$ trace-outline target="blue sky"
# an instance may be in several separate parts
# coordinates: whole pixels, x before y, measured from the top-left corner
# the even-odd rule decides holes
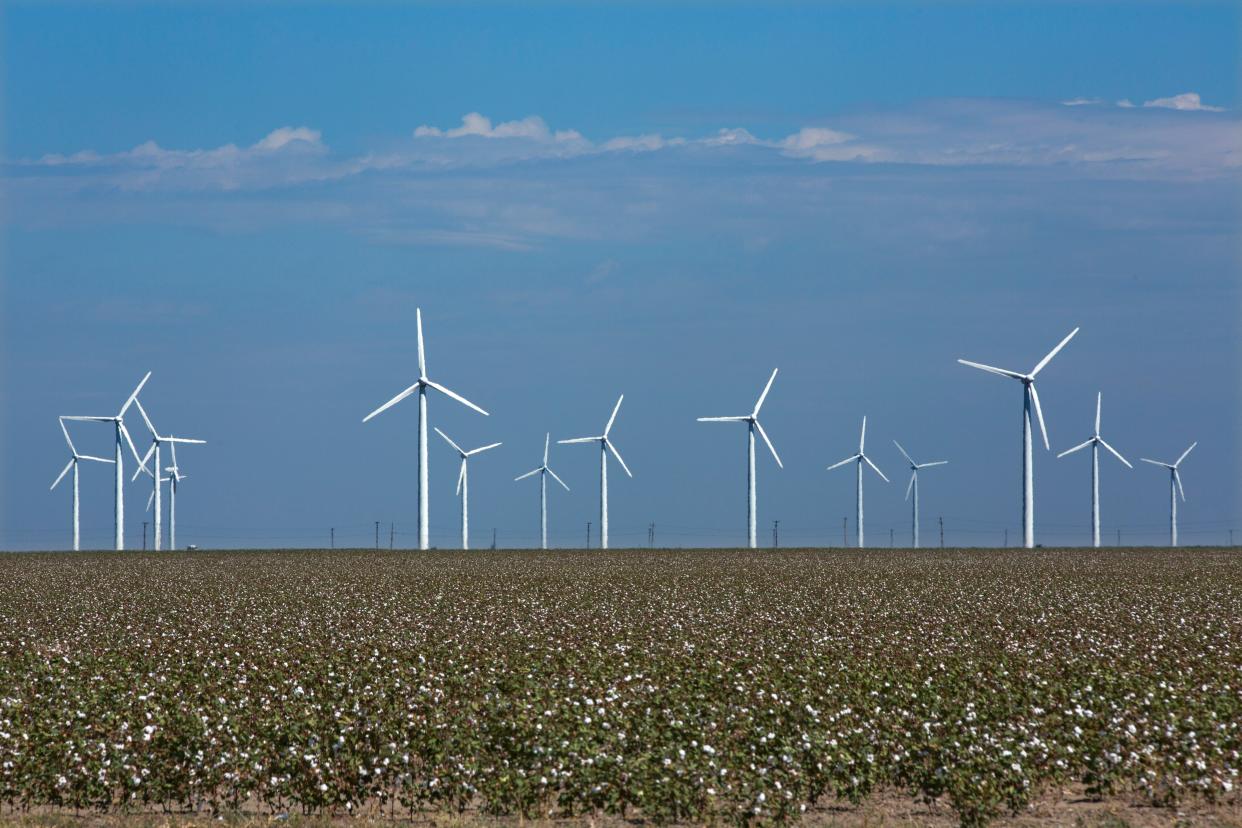
[[[850,452],[866,413],[869,451],[894,483],[867,480],[868,536],[878,546],[909,532],[897,438],[918,458],[951,460],[923,478],[924,539],[944,514],[948,543],[990,544],[1018,531],[1020,386],[957,366],[958,356],[1024,371],[1075,325],[1083,330],[1040,378],[1054,450],[1089,437],[1096,390],[1104,391],[1104,436],[1128,457],[1174,458],[1194,439],[1181,515],[1185,542],[1222,542],[1239,523],[1239,170],[1238,7],[1224,4],[791,4],[762,10],[744,5],[371,5],[17,4],[3,11],[3,224],[0,547],[62,546],[67,539],[68,491],[46,491],[66,457],[55,415],[110,413],[147,369],[155,372],[143,397],[158,427],[211,441],[186,453],[178,540],[206,545],[314,545],[335,525],[341,542],[370,543],[375,519],[414,543],[414,406],[404,405],[363,426],[360,417],[414,380],[414,307],[424,309],[430,375],[491,410],[489,419],[433,397],[430,419],[463,444],[506,443],[471,469],[473,539],[528,546],[537,539],[537,484],[511,479],[537,463],[545,430],[560,438],[598,432],[619,392],[627,395],[614,435],[636,478],[610,478],[613,545],[644,542],[651,521],[662,544],[731,544],[745,540],[744,429],[694,423],[695,416],[745,413],[773,367],[782,368],[763,415],[786,469],[759,458],[761,539],[779,518],[783,543],[839,543],[841,518],[854,512],[851,474],[823,469]],[[1168,485],[1157,469],[1103,461],[1104,534],[1139,543],[1164,540]],[[1048,544],[1088,539],[1088,458],[1036,457],[1037,536]],[[554,448],[552,464],[574,491],[550,496],[553,542],[576,545],[597,513],[597,457],[583,446]],[[455,461],[446,447],[432,443],[432,542],[456,542]],[[105,546],[112,532],[109,471],[91,466],[83,472],[83,542]],[[140,544],[146,483],[127,490],[129,544]],[[77,441],[105,453],[108,434],[81,428]]]

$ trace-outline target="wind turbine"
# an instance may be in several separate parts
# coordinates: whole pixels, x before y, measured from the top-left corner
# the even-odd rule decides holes
[[[920,469],[947,464],[949,461],[938,461],[923,463],[916,463],[897,441],[893,440],[894,444],[909,463],[912,474],[911,479],[906,492],[905,499],[909,500],[913,492],[912,513],[912,538],[913,548],[920,548],[919,533],[919,499],[918,474]]]
[[[176,504],[179,482],[188,476],[180,473],[176,455],[176,442],[171,442],[172,464],[164,469],[172,475],[170,483],[169,524],[169,549],[176,551]]]
[[[863,416],[858,453],[828,467],[829,471],[852,462],[856,462],[856,522],[857,548],[864,548],[864,519],[863,496],[863,466],[864,462],[886,482],[890,481],[865,454],[864,448],[865,444],[866,416]]]
[[[429,513],[427,403],[427,389],[432,388],[470,408],[486,416],[488,412],[442,385],[429,379],[426,374],[421,313],[420,307],[416,312],[419,376],[415,383],[363,418],[364,423],[414,393],[418,393],[419,413],[418,452],[418,529],[420,550],[427,550],[429,546]]]
[[[721,417],[703,417],[697,418],[699,422],[745,422],[748,426],[748,472],[747,481],[748,503],[748,546],[753,549],[757,547],[757,492],[755,446],[755,435],[756,429],[771,452],[779,467],[784,467],[773,445],[758,420],[759,411],[776,377],[778,369],[774,369],[753,410],[750,415]]]
[[[601,436],[587,437],[559,440],[560,444],[599,442],[601,454],[600,465],[600,536],[602,549],[608,549],[608,504],[607,471],[608,452],[611,451],[628,476],[633,476],[608,436],[624,397],[623,393],[619,398]]]
[[[82,455],[77,452],[62,418],[60,418],[59,423],[67,443],[71,451],[71,459],[51,486],[49,490],[54,490],[72,467],[73,473],[72,518],[73,550],[79,552],[79,474],[78,463],[82,460],[89,460],[104,463],[114,463],[114,460],[86,455]]]
[[[152,494],[154,505],[153,523],[154,531],[154,551],[161,551],[162,525],[161,482],[168,478],[157,478],[161,472],[160,459],[160,450],[163,443],[174,445],[178,443],[197,444],[206,444],[204,440],[159,435],[153,425],[139,399],[134,402],[152,436],[152,444],[142,459],[142,467],[135,472],[131,480],[136,480],[140,474],[144,472],[153,477],[154,483]],[[153,466],[155,470],[154,474],[145,467],[146,461],[151,458],[154,453]],[[175,549],[171,542],[170,535],[170,549]]]
[[[1095,418],[1094,433],[1090,439],[1057,455],[1058,459],[1090,446],[1092,450],[1092,505],[1091,512],[1092,516],[1093,546],[1098,548],[1101,544],[1100,535],[1099,476],[1099,447],[1103,446],[1129,468],[1133,468],[1131,464],[1100,436],[1101,418],[1101,407],[1102,393],[1097,391],[1097,405]]]
[[[502,445],[500,442],[487,445],[468,451],[463,450],[436,426],[435,431],[460,455],[461,463],[456,492],[461,498],[461,524],[462,550],[469,550],[468,487],[468,458],[472,456]]]
[[[548,467],[548,455],[550,440],[550,433],[545,438],[545,448],[542,466],[515,478],[515,482],[539,473],[541,486],[541,549],[547,549],[547,495],[546,478],[549,473],[567,492],[570,488]]]
[[[1032,434],[1031,411],[1033,407],[1040,426],[1046,449],[1051,450],[1037,392],[1034,383],[1036,376],[1050,361],[1080,330],[1076,327],[1027,374],[960,359],[958,363],[1021,381],[1024,390],[1023,415],[1023,480],[1022,493],[1023,543],[1026,548],[1034,548],[1034,503]]]
[[[109,422],[113,423],[115,428],[115,442],[114,459],[115,467],[114,490],[115,494],[114,511],[114,534],[115,548],[118,552],[124,549],[124,499],[123,495],[124,477],[122,446],[122,439],[128,444],[132,454],[137,461],[141,469],[145,470],[145,462],[138,455],[133,442],[125,426],[123,418],[130,405],[135,402],[139,393],[152,374],[149,370],[142,380],[127,399],[117,415],[108,417],[86,416],[66,416],[62,419],[78,421]]]
[[[1140,458],[1142,461],[1168,469],[1170,473],[1170,501],[1171,505],[1170,520],[1170,545],[1174,547],[1178,546],[1177,505],[1177,497],[1179,492],[1183,501],[1186,501],[1179,473],[1179,467],[1181,463],[1197,445],[1197,441],[1185,450],[1175,463],[1169,464],[1146,458]]]

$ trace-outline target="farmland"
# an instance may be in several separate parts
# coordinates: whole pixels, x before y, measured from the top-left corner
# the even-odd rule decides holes
[[[1019,812],[1048,792],[1072,787],[1092,798],[1237,809],[1242,757],[1242,556],[1232,550],[678,551],[418,553],[310,552],[27,554],[0,556],[0,810],[152,810],[387,816],[458,812],[529,817],[610,816],[664,822],[782,822],[831,802],[848,807],[891,796],[935,803],[968,825]]]

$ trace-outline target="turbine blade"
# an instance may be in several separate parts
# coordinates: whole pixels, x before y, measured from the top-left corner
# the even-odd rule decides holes
[[[58,422],[61,428],[67,443],[71,450],[71,453],[76,456],[77,454],[76,448],[71,439],[67,428],[64,421],[64,417],[59,417]]]
[[[632,478],[633,476],[619,453],[611,441],[605,439],[604,444],[621,465],[626,474]]]
[[[147,373],[126,401],[117,417],[123,417],[129,406],[133,403],[137,396],[151,376],[151,372],[149,370]]]
[[[173,467],[177,467],[176,449],[176,444],[175,442],[171,444],[172,463]]]
[[[486,445],[464,453],[467,457],[472,456],[497,447],[501,446],[503,442],[497,442],[495,443]]]
[[[1097,406],[1095,420],[1095,435],[1098,437],[1100,433],[1101,423],[1101,409],[1102,393],[1097,391]]]
[[[900,452],[911,465],[912,467],[917,465],[910,456],[898,442],[894,439],[893,441],[895,446],[899,449]]]
[[[111,464],[115,463],[115,459],[97,457],[88,455],[78,455],[78,460],[87,460]]]
[[[723,422],[748,421],[751,417],[743,416],[728,416],[726,417],[703,417],[697,418],[697,421],[702,422]]]
[[[151,472],[147,471],[145,466],[147,461],[151,458],[157,444],[153,442],[145,455],[140,459],[140,468],[136,469],[133,476],[131,478],[131,482],[135,481],[145,470],[150,476]]]
[[[145,510],[146,511],[150,511],[153,503],[154,493],[154,488],[149,495]]]
[[[158,434],[153,425],[140,401],[135,398],[134,402],[146,426],[153,436],[158,437]]]
[[[466,460],[463,456],[461,464],[456,486],[455,494],[459,496],[461,493],[461,489],[462,481],[466,473]]]
[[[1016,379],[1024,379],[1023,375],[1017,372],[1012,371],[962,359],[956,360],[961,364],[996,374]]]
[[[1191,452],[1197,445],[1197,440],[1189,447],[1183,453],[1174,464],[1175,467],[1180,466],[1180,464]]]
[[[550,439],[550,433],[545,434],[545,449],[543,455],[543,466],[546,467],[547,465],[549,451]]]
[[[915,479],[917,475],[916,471],[912,473],[905,495],[903,499],[908,501],[911,494]]]
[[[540,467],[514,478],[515,482],[525,478],[529,477],[542,471],[542,467]]]
[[[1029,386],[1031,396],[1045,445],[1046,450],[1050,450],[1050,444],[1036,388],[1033,382]]]
[[[766,398],[775,379],[779,369],[774,369],[768,381],[755,406],[751,416],[756,418]]]
[[[420,378],[426,378],[424,342],[421,318],[421,308],[416,308],[417,344],[418,351],[419,373]]]
[[[858,460],[860,456],[856,454],[834,464],[829,466],[826,470],[834,470],[834,469],[845,465],[851,462]]]
[[[1183,502],[1185,502],[1186,499],[1179,472],[1176,468],[1172,469],[1172,473]]]
[[[619,398],[608,421],[604,431],[604,436],[608,435],[613,425],[624,398],[624,393]]]
[[[1082,449],[1090,445],[1094,442],[1094,438],[1093,438],[1060,453],[1056,456],[1059,458],[1066,456]]]
[[[862,454],[862,459],[886,482],[890,482],[889,480],[883,473],[869,458]]]
[[[917,464],[918,469],[948,464],[949,461],[934,461],[921,464]]]
[[[364,423],[411,395],[420,388],[420,383],[415,383],[363,418],[362,422]]]
[[[110,416],[105,417],[95,416],[83,416],[63,415],[61,419],[72,421],[108,422],[111,423],[115,422],[118,418]]]
[[[488,412],[461,396],[442,385],[433,381],[425,380],[427,385],[439,391],[449,397],[488,417]]]
[[[772,443],[763,428],[760,422],[756,419],[754,422],[755,427],[772,454],[779,467],[783,469],[783,464]]]
[[[1050,361],[1078,332],[1080,328],[1076,327],[1051,351],[1034,367],[1030,373],[1031,378],[1036,376]]]
[[[570,491],[570,489],[550,468],[545,466],[545,470],[561,485],[565,488],[566,491]]]
[[[1140,461],[1159,466],[1166,469],[1171,469],[1175,468],[1172,465],[1162,462],[1146,458],[1140,458]]]
[[[54,490],[59,483],[70,470],[75,462],[76,458],[71,458],[62,471],[51,485],[48,491]]]
[[[558,440],[558,444],[563,444],[584,443],[601,441],[604,437],[597,436],[595,437],[586,437]]]
[[[460,454],[465,455],[466,453],[441,430],[437,427],[433,427],[436,433],[440,435],[448,444]]]
[[[1120,461],[1128,467],[1133,468],[1133,467],[1121,454],[1105,441],[1101,437],[1099,442]]]
[[[130,448],[132,454],[138,462],[141,470],[151,475],[151,472],[145,467],[145,460],[139,457],[135,446],[123,421],[118,420],[117,424]]]
[[[180,443],[195,444],[206,444],[207,441],[193,438],[171,437],[161,438],[161,442],[166,442],[172,444]]]

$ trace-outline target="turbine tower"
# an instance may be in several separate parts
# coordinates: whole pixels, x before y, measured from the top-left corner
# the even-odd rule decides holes
[[[608,549],[608,501],[607,474],[608,452],[611,451],[627,475],[632,478],[632,474],[624,462],[608,435],[613,425],[624,397],[623,393],[619,398],[601,436],[576,438],[557,441],[561,444],[600,442],[600,527],[601,549]]]
[[[169,549],[176,551],[176,508],[177,494],[180,481],[188,476],[180,473],[176,455],[176,442],[171,442],[172,466],[165,467],[165,471],[171,474],[169,506]]]
[[[59,423],[71,453],[71,459],[51,486],[49,490],[54,490],[72,467],[73,473],[72,510],[72,525],[73,551],[79,551],[80,547],[79,514],[79,460],[89,460],[104,463],[114,463],[115,460],[86,455],[82,455],[77,452],[64,423],[64,418],[60,418]]]
[[[748,505],[748,544],[751,549],[757,548],[757,492],[755,446],[755,432],[757,431],[767,445],[779,467],[784,468],[780,458],[758,419],[759,412],[779,370],[775,368],[750,415],[719,417],[699,417],[698,422],[746,422],[748,427],[748,464],[747,483]]]
[[[429,379],[426,374],[421,313],[420,307],[416,312],[419,377],[415,383],[363,418],[364,423],[414,393],[418,394],[419,419],[418,442],[418,522],[419,550],[429,549],[429,515],[427,401],[427,389],[432,388],[470,408],[486,416],[488,412],[442,385]]]
[[[864,462],[886,482],[890,481],[865,454],[866,417],[863,416],[858,453],[828,467],[829,471],[852,462],[856,462],[856,522],[857,548],[864,548],[863,468]]]
[[[540,474],[541,494],[541,549],[547,549],[547,496],[546,477],[550,474],[567,492],[570,488],[548,467],[548,455],[550,440],[550,434],[546,434],[545,439],[545,447],[542,466],[515,478],[515,482],[533,475],[537,473]]]
[[[461,463],[456,492],[461,497],[461,542],[463,550],[469,550],[468,484],[468,458],[472,456],[502,445],[502,443],[498,442],[467,451],[463,450],[436,426],[435,431],[460,455]]]
[[[916,463],[897,441],[893,440],[894,444],[909,463],[912,474],[905,497],[909,501],[913,492],[912,511],[912,544],[915,549],[920,548],[919,531],[920,526],[919,517],[919,495],[918,474],[920,469],[947,464],[949,461],[938,461],[923,463]]]
[[[1197,441],[1185,450],[1175,463],[1169,464],[1146,458],[1140,458],[1142,461],[1168,469],[1170,473],[1170,545],[1174,547],[1178,546],[1177,497],[1180,492],[1181,498],[1185,502],[1185,497],[1179,473],[1179,467],[1182,462],[1197,445]]]
[[[1092,505],[1091,509],[1093,546],[1098,548],[1101,544],[1100,528],[1099,481],[1099,449],[1101,445],[1129,468],[1134,468],[1127,460],[1101,437],[1100,433],[1101,423],[1101,404],[1102,396],[1101,392],[1097,392],[1097,405],[1095,418],[1094,433],[1090,439],[1057,455],[1059,459],[1089,446],[1092,448],[1092,475],[1091,479],[1092,493]]]
[[[123,442],[127,443],[140,468],[145,470],[145,463],[138,455],[136,449],[125,425],[123,418],[130,405],[134,403],[139,393],[152,374],[149,370],[142,380],[127,399],[117,415],[105,417],[89,416],[67,416],[62,419],[77,421],[109,422],[114,424],[115,438],[114,461],[115,465],[114,488],[114,541],[116,551],[124,550],[124,498],[123,494],[124,476],[122,448]]]
[[[159,435],[139,399],[134,401],[145,424],[152,436],[152,444],[142,459],[142,467],[134,472],[131,482],[144,472],[153,477],[154,483],[152,494],[154,505],[153,521],[154,537],[153,549],[160,552],[162,541],[162,524],[161,482],[167,481],[167,478],[157,478],[161,471],[160,460],[161,446],[165,443],[172,445],[179,443],[196,444],[206,444],[204,440]],[[154,473],[145,468],[145,463],[154,455],[153,463]],[[175,549],[170,538],[170,549]]]
[[[1034,548],[1034,536],[1033,452],[1031,412],[1033,407],[1039,423],[1046,449],[1051,450],[1037,392],[1034,383],[1036,376],[1050,361],[1080,330],[1076,327],[1027,374],[960,359],[959,363],[995,374],[1018,380],[1023,383],[1023,472],[1022,495],[1023,543],[1025,548]]]

